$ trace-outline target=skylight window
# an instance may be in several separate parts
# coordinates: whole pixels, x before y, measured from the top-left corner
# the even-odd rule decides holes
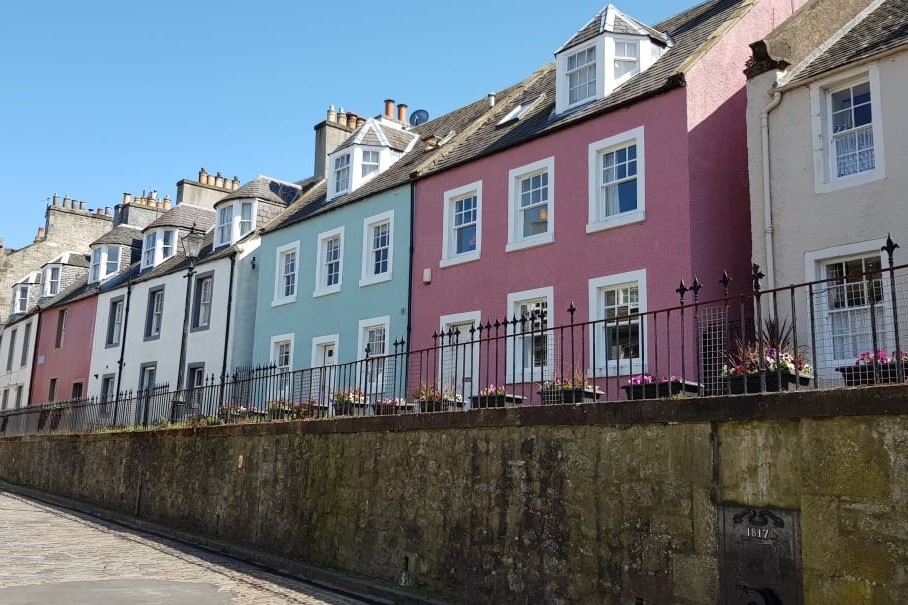
[[[540,103],[545,96],[544,92],[533,100],[528,102],[522,103],[515,107],[498,122],[498,126],[504,125],[513,121],[519,120]]]

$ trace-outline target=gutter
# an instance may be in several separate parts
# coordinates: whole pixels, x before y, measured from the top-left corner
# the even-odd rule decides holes
[[[775,289],[775,276],[772,207],[771,178],[770,162],[769,113],[780,105],[783,93],[774,89],[772,101],[763,109],[760,117],[761,121],[762,153],[764,230],[765,239],[767,272],[767,289]]]

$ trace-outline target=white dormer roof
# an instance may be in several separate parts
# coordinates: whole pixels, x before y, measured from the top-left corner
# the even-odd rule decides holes
[[[649,68],[672,43],[671,38],[621,11],[610,3],[556,51],[556,113],[560,114],[606,97],[637,74]]]
[[[414,146],[418,139],[416,135],[396,124],[373,118],[368,120],[354,132],[328,156],[328,199],[351,192],[387,169]]]

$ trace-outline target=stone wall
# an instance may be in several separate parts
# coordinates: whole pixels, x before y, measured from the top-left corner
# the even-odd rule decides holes
[[[399,584],[458,603],[715,603],[719,601],[719,510],[723,503],[800,510],[805,603],[908,603],[908,386],[777,395],[494,410],[135,433],[0,439],[0,479],[68,497],[172,527]]]

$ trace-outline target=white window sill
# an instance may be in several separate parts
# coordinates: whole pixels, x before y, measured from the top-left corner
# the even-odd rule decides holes
[[[324,296],[337,293],[341,291],[341,285],[337,283],[337,285],[326,288],[317,289],[313,291],[313,298]]]
[[[442,268],[455,265],[478,260],[480,259],[480,255],[479,251],[472,251],[474,252],[465,253],[457,256],[441,259],[439,263],[439,267]]]
[[[885,179],[885,172],[881,166],[876,169],[843,177],[836,178],[827,182],[815,182],[815,193],[827,193],[862,185]]]
[[[510,242],[506,245],[505,252],[511,252],[546,245],[554,242],[554,234],[550,232],[541,235]]]
[[[294,296],[278,299],[274,299],[271,304],[272,308],[273,307],[281,306],[297,302],[295,294]]]
[[[364,278],[359,281],[359,286],[364,287],[380,283],[391,281],[391,272],[386,273],[378,276]]]
[[[591,233],[636,223],[643,222],[646,218],[644,210],[636,210],[612,216],[602,220],[588,223],[586,227],[586,232]]]

